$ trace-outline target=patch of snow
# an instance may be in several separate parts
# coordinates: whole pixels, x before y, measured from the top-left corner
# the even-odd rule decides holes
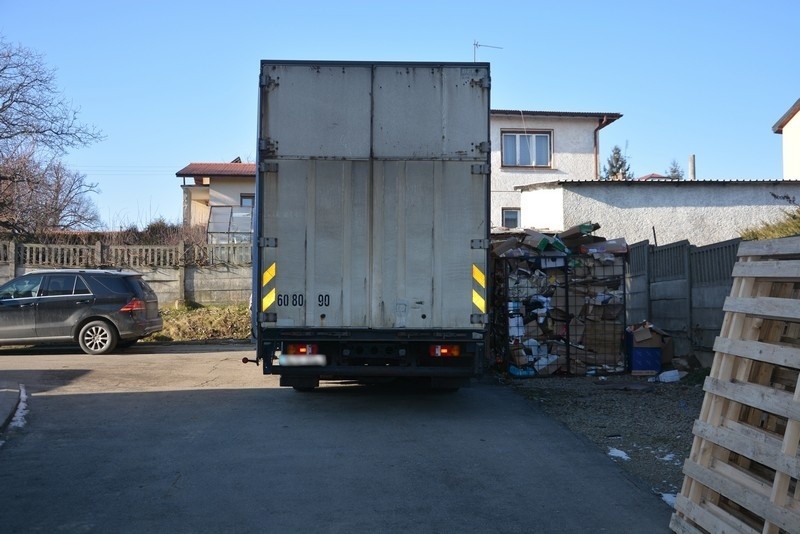
[[[609,447],[609,456],[616,458],[619,458],[627,461],[631,459],[630,458],[627,453],[621,450],[611,447]]]
[[[661,496],[662,500],[667,503],[670,507],[675,508],[676,494],[674,494],[662,493]]]
[[[673,453],[669,453],[662,457],[657,457],[658,460],[666,462],[671,462],[675,460],[675,454]]]
[[[25,417],[28,413],[27,401],[28,397],[24,384],[19,384],[19,403],[16,411],[9,425],[12,428],[19,429],[24,427],[26,423]]]

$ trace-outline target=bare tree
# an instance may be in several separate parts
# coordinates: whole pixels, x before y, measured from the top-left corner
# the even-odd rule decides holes
[[[55,84],[55,70],[45,66],[43,56],[29,49],[9,44],[0,35],[0,143],[23,140],[48,149],[57,154],[63,154],[69,148],[89,145],[104,138],[102,133],[93,127],[82,124],[77,119],[78,113],[59,91]]]
[[[38,166],[35,161],[33,151],[29,148],[22,151],[15,151],[9,155],[0,157],[0,231],[17,235],[26,233],[26,223],[25,218],[26,210],[22,208],[28,195],[28,191],[37,186],[41,179]]]
[[[99,228],[101,222],[94,203],[87,197],[88,193],[98,193],[97,184],[85,182],[85,175],[67,168],[59,161],[55,161],[44,169],[43,178],[39,183],[36,198],[31,200],[35,210],[35,216],[31,218],[35,225],[33,229],[37,235],[52,230],[76,230],[95,229]]]
[[[101,132],[78,121],[78,113],[59,91],[55,84],[55,70],[47,68],[41,55],[29,49],[8,44],[0,34],[0,230],[19,236],[30,236],[57,229],[90,229],[99,226],[99,218],[94,204],[87,194],[98,192],[96,184],[87,183],[84,175],[66,168],[59,159],[70,148],[84,146],[103,139]]]
[[[7,179],[0,179],[0,227],[13,235],[24,238],[38,237],[49,232],[61,230],[86,230],[100,228],[100,219],[95,206],[89,194],[98,192],[97,184],[86,182],[85,175],[67,168],[56,158],[48,164],[41,164],[32,153],[29,151],[0,161],[0,172]]]

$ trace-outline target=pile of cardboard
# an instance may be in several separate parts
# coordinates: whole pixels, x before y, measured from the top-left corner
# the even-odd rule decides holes
[[[553,235],[528,228],[517,233],[497,232],[492,249],[505,271],[503,309],[495,311],[507,315],[509,352],[508,371],[514,376],[544,376],[556,373],[585,374],[604,374],[625,371],[625,359],[623,350],[624,318],[624,254],[628,251],[624,240],[607,240],[588,234],[600,228],[598,224],[586,223]]]

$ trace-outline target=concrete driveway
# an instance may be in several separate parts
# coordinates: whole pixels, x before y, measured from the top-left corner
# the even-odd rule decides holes
[[[0,523],[7,532],[38,531],[311,532],[667,532],[671,509],[643,485],[629,478],[604,452],[547,417],[509,388],[481,381],[454,394],[431,393],[407,387],[326,386],[310,394],[278,388],[276,378],[262,376],[259,368],[241,363],[242,356],[253,354],[250,346],[138,346],[122,354],[94,357],[77,352],[0,352],[0,381],[26,384],[28,409],[23,426],[7,429],[0,440]]]

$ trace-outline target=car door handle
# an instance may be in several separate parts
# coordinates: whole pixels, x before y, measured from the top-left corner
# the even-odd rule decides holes
[[[75,302],[76,306],[78,304],[83,304],[90,303],[91,301],[91,299],[83,299],[85,300],[80,300]]]
[[[37,303],[33,302],[29,302],[31,303],[26,303],[18,305],[19,308],[25,308],[34,306]]]

